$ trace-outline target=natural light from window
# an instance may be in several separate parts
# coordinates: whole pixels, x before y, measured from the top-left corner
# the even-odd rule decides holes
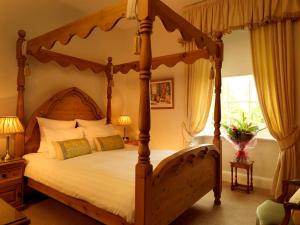
[[[233,119],[240,119],[242,113],[243,111],[249,120],[250,120],[262,130],[258,133],[257,137],[264,138],[272,138],[267,128],[263,118],[258,99],[255,83],[253,75],[243,75],[241,76],[236,76],[222,77],[221,111],[222,110],[221,116],[221,123],[229,124]],[[213,135],[214,128],[213,124],[214,102],[214,97],[211,107],[209,117],[205,129],[199,135]]]

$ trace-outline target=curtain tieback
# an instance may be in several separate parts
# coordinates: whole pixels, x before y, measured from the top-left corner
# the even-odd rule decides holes
[[[289,148],[295,144],[299,136],[299,130],[297,126],[296,128],[294,128],[292,132],[286,136],[279,140],[277,140],[279,145],[280,146],[281,150],[285,150],[285,149]]]

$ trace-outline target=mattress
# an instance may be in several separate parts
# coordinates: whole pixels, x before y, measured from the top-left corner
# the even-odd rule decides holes
[[[97,207],[105,210],[121,217],[130,223],[134,223],[135,195],[135,166],[137,162],[138,154],[136,149],[126,147],[125,149],[100,152],[96,152],[86,155],[65,160],[49,159],[46,153],[32,153],[24,156],[28,163],[25,169],[25,176],[70,196],[86,201]],[[175,153],[171,150],[153,150],[151,153],[151,162],[154,168],[158,165],[161,160]]]

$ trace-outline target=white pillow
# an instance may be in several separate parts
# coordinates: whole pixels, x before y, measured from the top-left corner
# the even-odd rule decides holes
[[[49,159],[50,158],[56,158],[56,152],[54,146],[52,142],[63,141],[73,139],[79,139],[84,137],[83,134],[83,132],[81,128],[73,128],[61,130],[51,129],[46,128],[42,128],[43,132],[44,132],[47,146]]]
[[[94,138],[99,137],[105,137],[119,134],[118,130],[117,130],[110,124],[106,125],[96,126],[82,127],[84,134],[85,137],[88,141],[93,151],[97,150],[97,146],[95,145]]]
[[[37,120],[39,125],[40,133],[40,146],[38,150],[38,152],[48,152],[47,145],[47,143],[45,139],[45,135],[43,131],[43,128],[47,128],[60,130],[65,129],[75,128],[76,124],[76,121],[72,120],[71,121],[57,120],[48,119],[46,118],[36,117]]]
[[[75,119],[75,120],[78,124],[79,127],[88,127],[95,126],[93,127],[104,125],[106,125],[106,117],[105,119],[97,120],[89,120]]]

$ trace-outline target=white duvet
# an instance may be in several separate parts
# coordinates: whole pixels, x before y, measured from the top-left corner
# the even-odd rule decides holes
[[[134,223],[135,195],[135,167],[138,155],[137,150],[127,149],[99,152],[94,153],[70,159],[65,160],[49,159],[45,153],[33,153],[23,156],[29,162],[25,169],[25,176],[59,191],[70,196],[86,201],[96,206],[112,213],[120,216],[130,223]],[[158,165],[161,160],[174,153],[174,151],[166,150],[155,150],[151,152],[151,162],[154,168]]]

